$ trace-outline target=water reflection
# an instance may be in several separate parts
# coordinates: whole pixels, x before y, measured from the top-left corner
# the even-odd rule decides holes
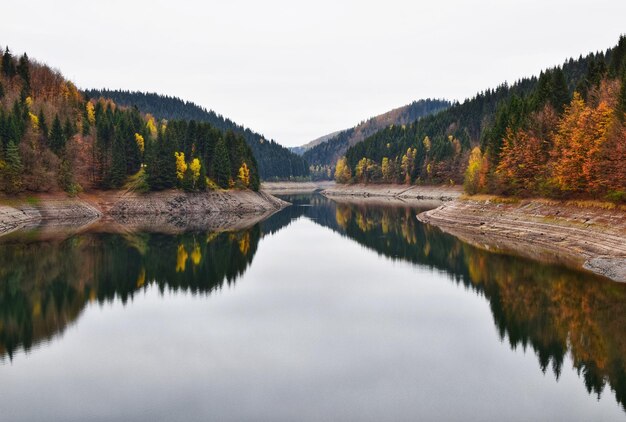
[[[338,203],[316,199],[313,207],[301,206],[290,211],[310,218],[317,223],[340,233],[388,258],[401,260],[447,272],[453,281],[482,294],[488,299],[494,322],[503,341],[508,341],[511,348],[532,348],[538,359],[541,370],[545,372],[550,368],[555,378],[559,378],[565,357],[569,354],[589,393],[600,395],[607,386],[613,391],[618,402],[626,409],[626,286],[591,275],[559,266],[542,264],[510,255],[492,253],[469,245],[428,225],[421,224],[416,218],[419,209],[399,204],[389,206],[371,205],[367,200]],[[295,203],[306,204],[306,197],[295,197]]]
[[[0,246],[0,356],[12,357],[16,350],[22,348],[27,351],[39,343],[63,332],[67,325],[75,321],[88,302],[95,301],[101,303],[119,298],[124,304],[138,292],[152,284],[157,285],[160,291],[188,291],[194,294],[211,292],[235,281],[246,269],[251,262],[259,242],[260,230],[257,225],[247,230],[218,233],[188,233],[177,235],[153,233],[118,234],[94,233],[62,239],[49,239],[45,241],[28,240],[32,233],[26,237],[13,237]]]
[[[568,353],[588,391],[599,395],[609,387],[623,408],[626,401],[626,286],[557,266],[540,264],[523,259],[477,249],[416,220],[417,208],[400,204],[382,206],[368,202],[334,202],[319,196],[287,196],[294,205],[245,230],[219,233],[196,232],[174,235],[151,233],[110,234],[92,233],[42,241],[32,236],[6,238],[0,246],[0,355],[10,358],[20,349],[27,350],[58,334],[79,317],[86,304],[92,301],[103,303],[117,298],[126,303],[150,284],[162,291],[183,291],[205,295],[236,281],[251,264],[261,237],[276,233],[300,218],[306,218],[388,258],[431,268],[448,274],[451,281],[482,295],[487,299],[500,337],[513,348],[531,349],[537,357],[540,369],[558,379]]]

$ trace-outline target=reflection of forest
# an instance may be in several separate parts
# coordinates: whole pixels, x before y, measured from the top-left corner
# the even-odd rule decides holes
[[[575,368],[583,379],[588,391],[599,395],[608,383],[622,407],[626,410],[626,286],[587,274],[552,265],[546,265],[515,257],[493,253],[473,247],[416,220],[416,210],[403,207],[381,207],[338,203],[328,206],[327,214],[335,214],[335,221],[317,215],[315,221],[343,234],[382,255],[446,271],[454,281],[481,293],[488,299],[495,323],[502,339],[507,340],[512,348],[532,348],[538,358],[541,369],[545,372],[549,367],[558,380],[566,354],[570,354]]]
[[[503,340],[507,340],[512,348],[531,348],[537,355],[542,371],[549,369],[559,378],[565,356],[569,353],[588,390],[598,394],[608,385],[623,406],[626,401],[626,286],[560,267],[541,264],[510,256],[494,254],[465,244],[417,221],[416,210],[405,206],[385,207],[362,204],[335,203],[320,196],[303,195],[286,198],[294,204],[248,230],[228,233],[189,233],[177,236],[141,233],[124,235],[90,234],[71,237],[65,240],[40,242],[22,241],[0,245],[0,356],[11,356],[19,348],[27,349],[61,331],[76,319],[89,301],[109,301],[116,297],[125,302],[147,285],[156,285],[161,290],[182,290],[194,293],[208,293],[234,281],[251,263],[261,236],[277,232],[299,218],[307,218],[391,259],[397,259],[447,272],[453,281],[483,294],[489,301],[495,323]]]
[[[88,301],[106,302],[119,297],[124,304],[137,292],[149,285],[157,285],[160,290],[181,290],[196,293],[208,293],[232,282],[245,271],[254,256],[260,236],[259,225],[245,231],[218,233],[189,233],[176,236],[142,233],[125,235],[92,233],[54,241],[36,242],[24,240],[0,245],[0,356],[11,355],[21,347],[26,350],[60,332],[80,315]]]

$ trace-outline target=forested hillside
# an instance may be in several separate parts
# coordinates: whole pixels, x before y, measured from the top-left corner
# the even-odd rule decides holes
[[[450,103],[444,100],[425,99],[417,101],[364,121],[352,128],[323,137],[308,144],[303,156],[311,166],[313,176],[317,178],[332,178],[332,171],[338,159],[345,154],[348,148],[362,141],[369,136],[390,125],[403,125],[411,123],[425,116],[436,113],[449,107]]]
[[[133,92],[117,90],[100,90],[93,89],[85,91],[85,95],[91,98],[109,98],[119,105],[128,106],[136,106],[140,111],[151,114],[157,118],[166,120],[175,119],[194,120],[198,122],[206,122],[219,129],[225,131],[230,130],[243,136],[252,150],[257,161],[261,178],[265,180],[284,180],[292,178],[301,178],[309,176],[309,166],[303,158],[272,140],[268,140],[263,136],[224,117],[188,101],[184,101],[178,98],[151,93]]]
[[[464,183],[468,192],[565,197],[577,196],[616,199],[626,197],[626,130],[624,125],[626,105],[626,39],[622,36],[617,47],[604,52],[568,60],[561,66],[546,70],[537,77],[523,79],[511,86],[504,84],[495,89],[482,92],[460,104],[455,104],[447,110],[406,126],[390,126],[349,149],[337,165],[335,176],[339,182],[444,183]]]
[[[107,189],[130,188],[137,190],[156,190],[175,188],[196,191],[219,187],[226,188],[236,187],[258,189],[259,179],[256,162],[242,135],[229,131],[223,131],[209,124],[183,120],[159,120],[132,107],[121,107],[110,100],[100,99],[86,100],[72,83],[47,66],[31,60],[25,54],[16,59],[6,47],[0,65],[0,190],[8,194],[15,194],[23,191],[36,192],[65,191],[73,195],[84,189]]]

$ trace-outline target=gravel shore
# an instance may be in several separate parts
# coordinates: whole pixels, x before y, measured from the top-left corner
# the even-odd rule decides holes
[[[347,184],[337,184],[323,190],[321,193],[328,197],[339,196],[383,197],[390,197],[404,199],[436,200],[443,201],[450,201],[462,196],[462,188],[458,186],[421,186],[405,185],[383,184],[355,184],[351,185]]]
[[[471,244],[494,251],[509,252],[544,261],[560,263],[588,270],[616,281],[626,282],[626,211],[622,208],[616,207],[608,209],[590,204],[582,204],[541,200],[502,201],[497,199],[487,200],[465,199],[447,203],[435,209],[421,213],[418,217],[421,221],[437,226],[443,230]]]
[[[290,204],[264,192],[242,191],[212,191],[204,193],[187,193],[173,190],[143,194],[120,192],[99,192],[84,194],[77,198],[68,198],[61,195],[42,195],[26,198],[13,198],[0,200],[0,235],[22,228],[42,226],[83,228],[94,225],[110,225],[132,229],[148,229],[169,231],[186,228],[191,229],[221,230],[242,228],[250,225],[262,218]]]

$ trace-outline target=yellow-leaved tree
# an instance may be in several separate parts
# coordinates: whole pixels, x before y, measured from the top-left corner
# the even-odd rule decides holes
[[[249,186],[250,180],[250,171],[246,163],[244,162],[239,169],[238,174],[238,178],[245,187]]]
[[[185,157],[184,152],[176,152],[174,153],[176,160],[176,175],[179,180],[183,180],[185,172],[186,172],[187,168],[187,164],[185,161]]]
[[[470,154],[468,166],[465,173],[464,188],[467,193],[472,195],[478,193],[482,187],[480,185],[480,172],[483,160],[481,151],[479,147],[475,147]]]
[[[146,118],[146,126],[151,135],[153,139],[156,137],[157,133],[157,129],[156,122],[153,116],[147,113]]]
[[[350,168],[345,157],[341,157],[338,161],[336,165],[335,172],[335,180],[339,183],[348,183],[352,176]]]
[[[144,138],[141,134],[137,133],[134,134],[136,135],[134,135],[136,143],[141,153],[143,154],[145,149],[145,143]]]
[[[392,180],[392,174],[390,162],[388,157],[383,157],[381,165],[382,174],[383,176],[383,180],[386,182],[391,182]]]
[[[87,118],[88,122],[92,125],[94,125],[96,121],[95,110],[94,104],[90,101],[89,100],[86,104],[86,108]]]
[[[32,112],[28,112],[29,116],[33,130],[36,131],[38,131],[40,126],[38,116],[32,113]]]
[[[191,172],[192,175],[193,185],[195,189],[198,180],[200,176],[201,168],[201,164],[199,159],[198,158],[194,158],[189,165],[189,168]]]

